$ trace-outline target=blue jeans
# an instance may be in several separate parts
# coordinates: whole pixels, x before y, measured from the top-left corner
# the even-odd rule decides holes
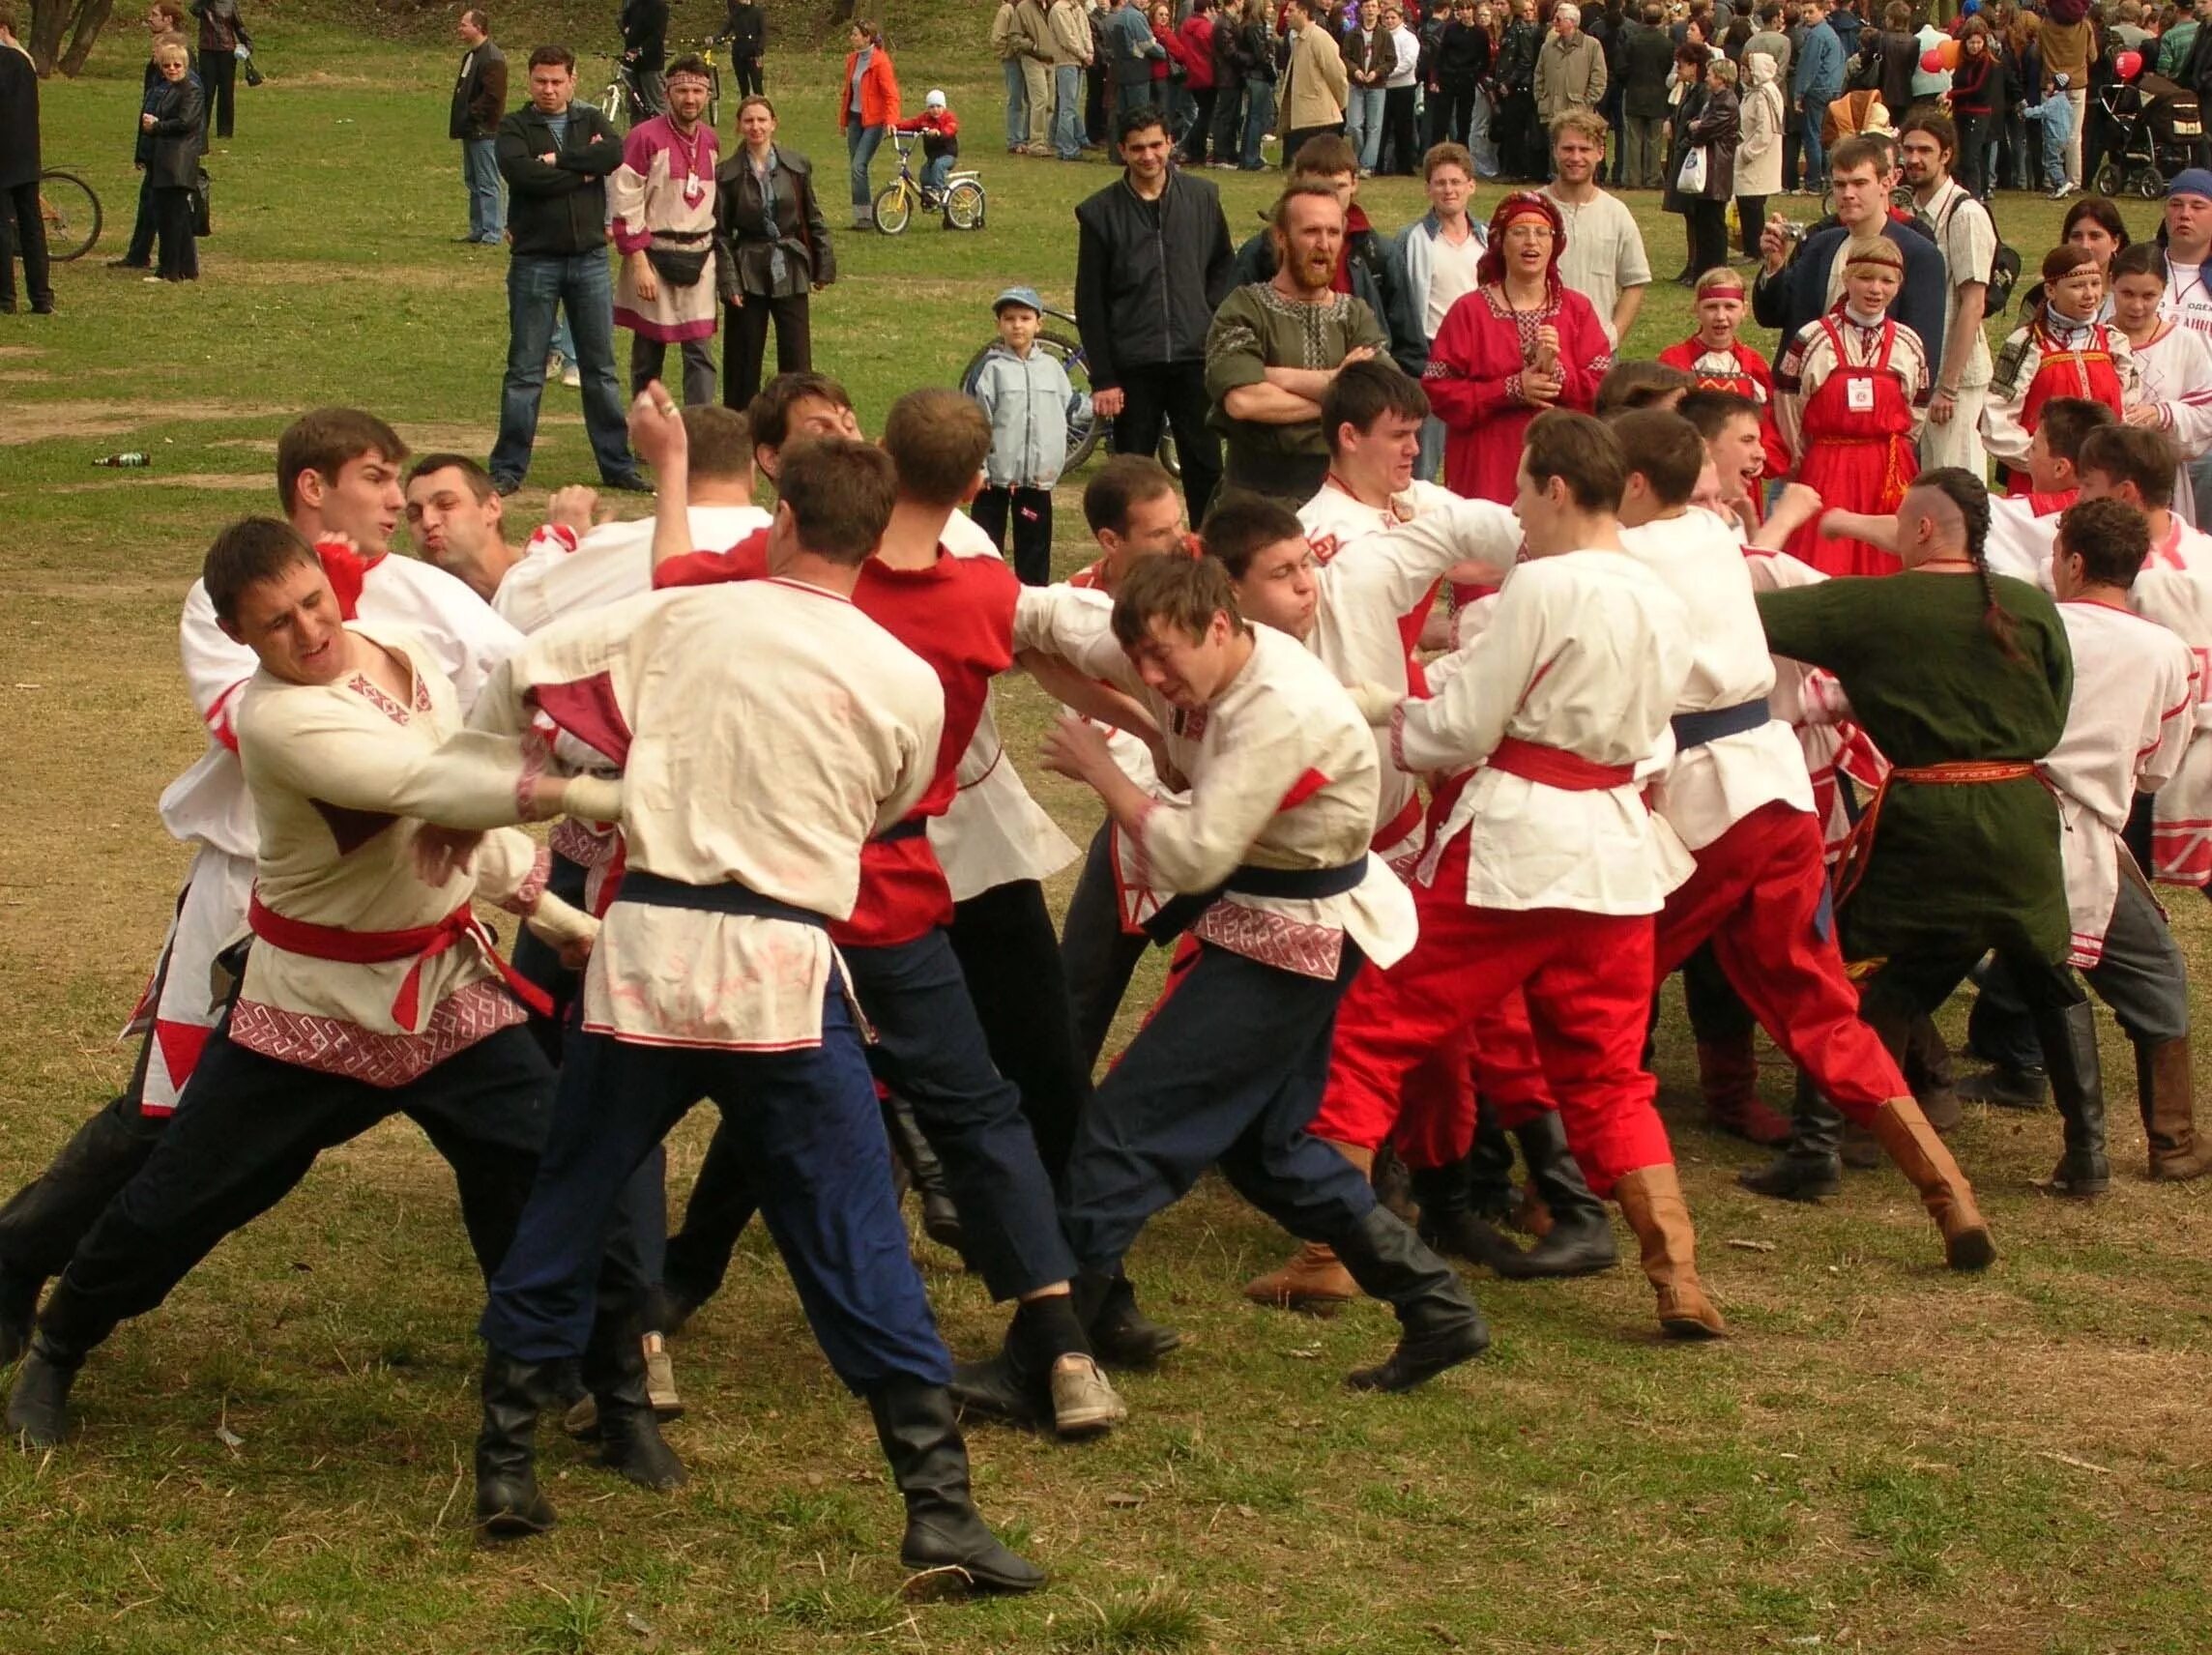
[[[956,163],[957,157],[950,155],[926,160],[919,176],[920,182],[924,189],[934,194],[942,191]]]
[[[1264,166],[1261,142],[1274,122],[1276,86],[1270,81],[1251,79],[1246,82],[1247,106],[1240,164],[1244,169],[1253,170]]]
[[[1055,103],[1052,128],[1052,139],[1056,154],[1062,160],[1074,160],[1080,157],[1085,135],[1083,122],[1084,89],[1084,71],[1081,65],[1062,65],[1054,69]]]
[[[636,465],[628,445],[622,393],[613,363],[612,280],[604,248],[570,256],[515,254],[511,259],[508,282],[509,308],[509,352],[503,389],[499,433],[488,467],[495,479],[519,482],[528,474],[557,307],[566,310],[574,336],[587,431],[602,481],[610,482],[635,475]]]
[[[1817,191],[1823,188],[1827,172],[1826,154],[1820,135],[1829,101],[1807,96],[1803,108],[1801,151],[1804,164],[1804,186],[1808,190]]]
[[[500,244],[505,229],[501,179],[496,160],[494,138],[462,139],[462,172],[469,195],[471,238],[489,244]]]
[[[884,126],[861,127],[856,119],[845,129],[849,159],[852,205],[858,212],[869,208],[873,198],[869,171],[873,157],[884,138],[887,130]]]
[[[1372,171],[1377,163],[1383,132],[1386,93],[1385,87],[1353,87],[1348,94],[1346,107],[1346,135],[1353,145],[1363,170]]]
[[[1167,112],[1154,98],[1152,81],[1149,79],[1134,82],[1119,83],[1115,86],[1114,113],[1115,119],[1114,125],[1117,131],[1120,117],[1133,111],[1150,107],[1158,108],[1164,120]]]
[[[1028,97],[1021,60],[1017,58],[1003,62],[1002,66],[1006,94],[1005,108],[1006,142],[1009,149],[1020,147],[1027,142],[1028,125]]]

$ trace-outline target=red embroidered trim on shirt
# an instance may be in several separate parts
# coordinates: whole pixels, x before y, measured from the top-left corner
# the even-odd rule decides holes
[[[1266,965],[1305,976],[1333,980],[1341,967],[1342,929],[1295,919],[1277,912],[1223,900],[1213,903],[1192,927],[1191,936]]]
[[[530,871],[512,895],[499,901],[497,905],[508,912],[526,916],[535,912],[547,887],[550,876],[552,852],[549,847],[542,846],[538,849]]]
[[[351,1079],[388,1089],[407,1085],[442,1061],[493,1033],[526,1021],[525,1009],[497,979],[471,981],[442,1001],[419,1034],[374,1032],[343,1019],[283,1009],[241,999],[232,1009],[229,1033],[234,1044],[294,1066]]]
[[[405,727],[410,721],[406,708],[393,699],[364,674],[357,672],[349,681],[348,686],[362,695],[395,723]]]

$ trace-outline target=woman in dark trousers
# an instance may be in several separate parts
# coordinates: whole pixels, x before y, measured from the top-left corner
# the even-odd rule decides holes
[[[162,81],[140,124],[153,140],[147,167],[159,242],[158,275],[153,279],[179,281],[198,278],[192,194],[205,136],[206,100],[189,73],[189,55],[182,42],[165,42],[155,49],[155,61]]]
[[[237,0],[193,0],[189,10],[199,20],[199,77],[209,107],[214,136],[226,140],[233,136],[235,91],[238,64],[236,51],[242,44],[250,48],[250,40],[240,15]]]
[[[1678,183],[1685,160],[1694,146],[1693,133],[1710,97],[1710,85],[1703,69],[1711,59],[1703,44],[1686,40],[1675,51],[1676,75],[1683,92],[1674,107],[1663,176],[1663,211],[1683,217],[1686,251],[1684,269],[1673,279],[1683,285],[1693,285],[1702,269],[1695,263],[1698,253],[1697,201],[1702,198],[1683,193]]]
[[[769,99],[755,94],[742,100],[736,114],[740,145],[716,169],[717,278],[725,305],[723,390],[725,405],[743,410],[761,390],[769,324],[775,323],[777,373],[811,369],[809,296],[836,279],[833,249],[807,159],[775,146],[776,118]]]
[[[106,261],[110,268],[151,270],[156,234],[152,185],[145,172],[151,156],[152,138],[140,122],[133,125],[134,151],[133,163],[141,178],[133,229],[125,255]],[[158,90],[164,84],[151,55],[151,45],[168,35],[183,36],[188,20],[180,0],[156,0],[145,20],[152,38],[149,56],[143,68],[141,116],[152,110]]]
[[[1994,111],[2004,106],[2005,87],[2001,62],[1991,52],[1991,32],[1979,16],[1967,17],[1960,31],[1961,52],[1953,77],[1951,107],[1958,131],[1958,147],[1955,159],[1956,174],[1963,188],[1977,198],[1987,200],[1992,186],[1985,169],[1987,149]]]
[[[1704,102],[1694,116],[1687,114],[1688,99],[1683,105],[1690,149],[1702,149],[1706,157],[1706,179],[1703,191],[1687,196],[1691,280],[1706,270],[1729,264],[1726,213],[1734,189],[1735,156],[1740,134],[1739,103],[1736,89],[1736,66],[1723,57],[1711,59],[1705,67]]]
[[[758,95],[764,91],[763,67],[766,29],[764,8],[752,0],[730,0],[723,38],[727,43],[740,95]]]

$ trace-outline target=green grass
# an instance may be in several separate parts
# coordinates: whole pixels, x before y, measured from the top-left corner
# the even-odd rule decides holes
[[[1236,1288],[1285,1250],[1274,1229],[1210,1182],[1151,1229],[1130,1262],[1150,1309],[1193,1336],[1164,1373],[1129,1379],[1130,1426],[1081,1450],[977,1430],[976,1495],[1001,1529],[1055,1572],[1054,1588],[1023,1603],[951,1604],[907,1583],[896,1562],[897,1510],[862,1414],[827,1374],[771,1254],[748,1237],[724,1294],[677,1346],[690,1487],[662,1498],[612,1480],[548,1429],[543,1468],[564,1524],[540,1543],[482,1549],[466,1525],[479,1296],[445,1173],[411,1128],[392,1126],[326,1158],[293,1200],[219,1250],[160,1312],[121,1330],[80,1383],[80,1435],[54,1457],[0,1456],[0,1650],[15,1655],[192,1651],[2198,1651],[2203,1641],[2211,1432],[2204,1413],[2212,1234],[2204,1192],[2143,1184],[2125,1053],[2108,1030],[2117,1185],[2107,1202],[2077,1209],[2030,1192],[2058,1150],[2054,1117],[1974,1116],[1958,1138],[2005,1252],[1986,1278],[1949,1278],[1908,1190],[1891,1175],[1853,1176],[1842,1200],[1802,1211],[1757,1201],[1732,1183],[1754,1155],[1698,1121],[1689,1041],[1671,995],[1657,1059],[1710,1281],[1738,1336],[1709,1350],[1660,1347],[1634,1269],[1570,1285],[1475,1284],[1498,1332],[1493,1355],[1408,1398],[1349,1397],[1337,1380],[1391,1337],[1378,1305],[1317,1322],[1249,1309]],[[374,25],[402,39],[365,40],[276,13],[253,15],[274,81],[241,97],[241,139],[212,160],[218,225],[197,288],[149,287],[99,268],[128,232],[138,43],[120,22],[84,80],[44,87],[46,157],[92,178],[110,213],[100,254],[59,273],[60,316],[0,319],[0,740],[15,760],[14,808],[0,813],[0,1184],[27,1176],[125,1077],[113,1031],[138,990],[186,856],[160,832],[153,800],[201,745],[174,663],[176,606],[215,528],[272,500],[274,437],[298,409],[335,400],[378,409],[419,448],[489,449],[505,344],[504,255],[451,245],[466,220],[455,148],[442,137],[451,67],[443,13]],[[977,8],[894,11],[903,83],[949,90],[993,194],[986,232],[840,239],[841,282],[815,302],[819,363],[848,382],[871,429],[899,391],[951,380],[989,329],[988,299],[1014,280],[1071,298],[1070,205],[1109,172],[1002,157]],[[790,142],[815,157],[834,206],[842,174],[830,61],[776,55],[769,71]],[[553,389],[521,520],[591,465],[572,393]],[[920,1244],[933,1301],[957,1350],[987,1349],[1001,1316],[940,1249]],[[1095,806],[1029,762],[1045,706],[1018,682],[1002,692],[1011,744],[1038,797],[1082,837]],[[1687,298],[1657,288],[1631,346],[1646,356],[1688,332]],[[2059,217],[2042,201],[2005,197],[2001,222],[2032,265]],[[1411,185],[1378,180],[1362,195],[1385,227],[1420,210]],[[1639,198],[1655,267],[1676,267],[1680,226]],[[1268,184],[1213,173],[1241,235]],[[1060,566],[1083,559],[1076,480],[1061,497]],[[132,446],[155,453],[150,473],[96,471],[92,459]],[[2177,896],[2175,923],[2202,960],[2206,906]],[[703,1145],[697,1120],[676,1140],[680,1193]]]

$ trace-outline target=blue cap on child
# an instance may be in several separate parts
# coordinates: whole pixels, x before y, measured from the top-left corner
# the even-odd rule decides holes
[[[1010,305],[1019,305],[1041,314],[1043,305],[1037,290],[1030,286],[1014,286],[1003,291],[992,303],[995,315]]]

